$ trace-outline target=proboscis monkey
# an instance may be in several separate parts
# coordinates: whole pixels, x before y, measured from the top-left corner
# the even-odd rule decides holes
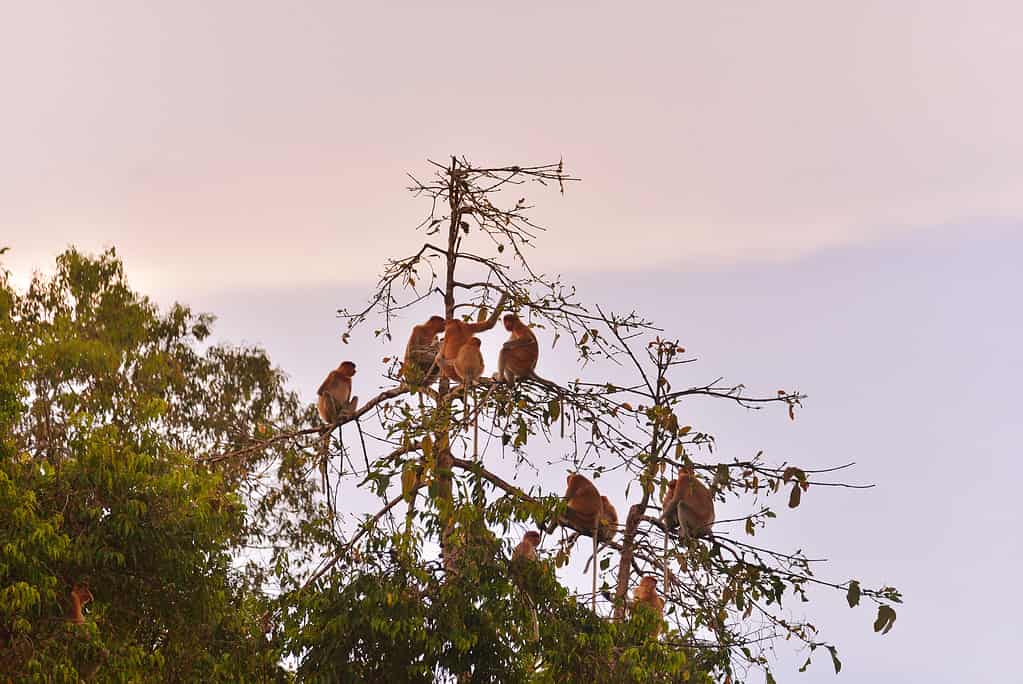
[[[344,361],[334,370],[330,372],[317,391],[318,397],[317,407],[319,416],[324,423],[330,424],[336,422],[342,414],[355,412],[359,398],[351,396],[352,388],[352,378],[356,373],[356,365],[350,361]]]
[[[508,340],[503,345],[498,357],[498,371],[494,379],[503,381],[512,385],[517,380],[529,377],[533,374],[537,363],[539,350],[538,342],[532,330],[514,314],[506,314],[503,319],[504,326],[511,334]]]
[[[511,561],[511,568],[513,573],[521,573],[524,565],[537,560],[537,549],[540,543],[541,537],[538,531],[532,530],[526,532],[520,542],[513,551]],[[538,618],[532,599],[527,592],[523,592],[532,612],[533,620],[533,640],[539,640],[539,627]]]
[[[708,536],[715,519],[714,501],[712,493],[694,473],[691,468],[681,468],[676,481],[668,485],[663,502],[661,520],[671,529],[680,526],[680,538]]]
[[[483,373],[484,363],[480,349],[481,341],[475,337],[471,338],[462,346],[454,362],[455,369],[462,382],[466,415],[469,416],[469,406],[468,395],[473,385],[477,383]],[[477,413],[473,415],[474,421],[473,458],[478,460],[478,412],[479,408],[477,405]]]
[[[330,372],[317,391],[318,397],[317,408],[320,419],[326,424],[330,425],[336,422],[344,414],[355,413],[359,398],[351,396],[352,390],[352,378],[356,372],[356,365],[350,361],[344,361],[334,370]],[[330,499],[328,475],[328,461],[327,457],[331,430],[324,430],[320,466],[322,484],[328,503],[328,508],[333,509]]]
[[[449,319],[445,322],[444,331],[444,336],[440,351],[437,355],[436,360],[441,372],[441,376],[456,380],[461,380],[454,366],[454,362],[460,350],[474,334],[492,329],[495,325],[506,300],[506,296],[502,296],[495,309],[487,320],[475,323],[469,323],[456,319]]]
[[[600,526],[603,509],[603,498],[593,483],[586,477],[577,473],[567,475],[567,487],[564,497],[567,501],[567,507],[561,520],[564,525],[593,538],[592,606],[595,611],[598,542],[604,539],[600,531]],[[549,531],[553,530],[558,521],[551,524]]]
[[[416,386],[428,386],[436,380],[438,373],[436,365],[436,358],[440,349],[440,343],[436,336],[445,329],[445,319],[440,316],[432,316],[426,323],[413,327],[406,349],[402,369],[402,376],[409,385]]]
[[[601,495],[595,485],[586,477],[577,473],[567,475],[567,485],[565,494],[563,498],[567,501],[567,508],[563,516],[564,522],[570,527],[589,536],[593,536],[598,524],[602,508]]]
[[[524,561],[533,561],[537,560],[537,554],[536,552],[541,540],[541,536],[538,531],[532,530],[525,533],[522,539],[512,552],[512,563]]]
[[[75,583],[70,593],[70,610],[68,620],[75,624],[83,624],[85,621],[82,610],[83,606],[93,600],[93,596],[86,583]]]
[[[663,610],[665,603],[664,599],[659,596],[657,592],[657,581],[654,576],[648,575],[641,578],[639,585],[634,589],[632,609],[634,613],[636,608],[641,605],[646,606],[655,612],[658,617],[658,623],[654,634],[655,638],[660,632],[662,628],[661,623],[663,620]]]
[[[602,505],[598,528],[598,535],[601,542],[608,542],[613,540],[617,533],[618,519],[617,511],[606,496],[601,496],[601,501]]]

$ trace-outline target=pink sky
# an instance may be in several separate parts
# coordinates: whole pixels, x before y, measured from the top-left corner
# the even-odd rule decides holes
[[[361,281],[373,276],[385,255],[401,254],[411,245],[403,229],[415,224],[420,208],[402,194],[405,171],[422,171],[425,158],[458,153],[487,164],[563,159],[586,182],[571,190],[570,202],[543,197],[544,216],[560,229],[549,237],[542,260],[562,268],[605,270],[704,264],[715,265],[789,259],[826,247],[877,241],[963,219],[1019,217],[1023,212],[1023,92],[1016,86],[1023,45],[1016,35],[1023,13],[1015,3],[759,2],[741,4],[514,3],[488,10],[479,3],[435,3],[105,2],[98,5],[40,0],[7,13],[0,43],[0,74],[5,104],[0,114],[0,241],[15,247],[8,262],[19,273],[46,261],[70,241],[91,249],[117,244],[141,285],[178,290],[183,272],[191,289]]]

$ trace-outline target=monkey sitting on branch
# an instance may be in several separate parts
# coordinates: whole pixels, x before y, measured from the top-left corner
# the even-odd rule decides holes
[[[317,409],[321,421],[330,427],[343,416],[354,414],[358,404],[358,397],[352,397],[352,378],[356,373],[356,365],[350,361],[344,361],[334,370],[330,372],[317,391],[318,396]],[[332,430],[328,428],[324,430],[320,459],[320,469],[322,486],[328,501],[328,506],[333,512],[333,505],[330,500],[330,494],[328,476],[328,455],[330,437]]]
[[[504,316],[503,321],[504,326],[511,334],[508,340],[503,345],[498,358],[498,370],[493,378],[512,385],[518,380],[533,377],[538,358],[539,348],[537,339],[531,329],[514,314],[509,313]]]
[[[72,588],[70,594],[70,608],[68,616],[68,621],[74,624],[84,624],[85,620],[82,609],[84,605],[94,600],[94,598],[87,584],[83,583],[75,583]]]
[[[358,397],[352,397],[352,378],[356,373],[356,365],[350,361],[344,361],[334,370],[330,372],[317,391],[318,398],[317,407],[320,419],[326,424],[333,424],[343,415],[354,413],[358,404]]]
[[[639,610],[648,609],[653,611],[657,615],[658,621],[654,633],[654,637],[658,636],[662,628],[663,616],[663,612],[665,600],[658,595],[657,588],[657,581],[655,577],[651,575],[647,575],[642,577],[638,586],[634,589],[631,609],[634,614]]]
[[[428,386],[435,382],[439,374],[439,367],[436,363],[436,359],[441,347],[440,342],[436,337],[445,329],[445,319],[440,316],[433,316],[423,324],[414,326],[408,341],[401,370],[401,376],[407,384],[413,387],[423,387]]]
[[[573,529],[581,534],[593,537],[592,606],[595,611],[598,542],[611,542],[617,531],[617,512],[606,497],[602,496],[594,484],[586,477],[577,473],[567,475],[567,486],[564,498],[567,502],[567,508],[559,520],[553,521],[547,531],[551,533],[558,524]]]
[[[712,493],[694,473],[692,468],[681,468],[676,480],[668,485],[663,499],[661,521],[669,531],[679,527],[679,536],[683,541],[690,537],[704,537],[710,535],[712,526],[715,520],[714,499]]]
[[[540,531],[532,530],[524,534],[522,539],[513,551],[511,561],[513,565],[522,561],[537,561],[537,550],[541,541]]]
[[[520,542],[513,551],[510,564],[510,572],[521,588],[524,584],[523,579],[528,576],[527,571],[538,559],[537,551],[542,537],[537,530],[526,531]],[[533,600],[527,591],[521,592],[528,604],[532,615],[533,627],[533,641],[539,641],[539,623],[538,618]]]

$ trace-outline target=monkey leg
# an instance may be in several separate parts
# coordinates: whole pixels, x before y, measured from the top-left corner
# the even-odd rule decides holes
[[[495,380],[505,381],[505,374],[507,362],[507,351],[503,346],[498,357],[498,368],[497,372],[494,376]]]
[[[688,523],[684,515],[682,515],[681,505],[680,503],[678,519],[679,523],[678,529],[680,544],[686,544],[687,546],[692,536],[692,532]]]

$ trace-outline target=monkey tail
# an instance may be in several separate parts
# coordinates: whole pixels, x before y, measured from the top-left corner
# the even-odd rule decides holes
[[[533,640],[538,642],[540,637],[539,628],[538,613],[533,600],[527,592],[525,595],[531,612],[533,632]]]
[[[598,537],[599,523],[599,517],[598,515],[593,532],[593,559],[592,582],[592,587],[591,609],[595,614],[596,610],[597,578],[597,567],[598,565],[597,558],[599,543]]]
[[[473,386],[470,391],[473,396],[473,402],[475,405],[475,410],[473,414],[474,431],[473,444],[473,457],[474,461],[479,461],[478,448],[479,433],[478,428],[479,402],[476,402],[475,389]]]
[[[665,584],[667,585],[668,578],[670,573],[668,561],[668,529],[665,525],[663,547],[663,556],[662,560],[665,576]]]
[[[496,384],[491,384],[483,396],[482,400],[476,401],[475,388],[473,391],[475,409],[472,414],[474,425],[474,451],[473,453],[474,459],[478,459],[478,417],[480,412],[487,402],[493,391]],[[468,405],[466,409],[468,416]]]

